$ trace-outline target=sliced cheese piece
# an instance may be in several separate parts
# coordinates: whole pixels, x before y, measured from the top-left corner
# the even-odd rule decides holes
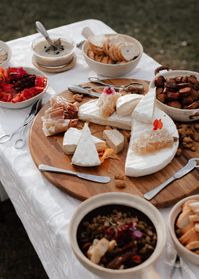
[[[92,138],[92,136],[89,128],[87,123],[85,123],[84,127],[82,130],[82,132],[76,149],[74,154],[72,158],[72,164],[79,166],[89,167],[93,166],[97,166],[101,164],[95,144]]]
[[[154,118],[153,117],[154,113],[155,103],[156,94],[155,89],[151,89],[141,100],[138,104],[134,110],[132,115],[134,119],[135,119],[144,123],[152,123]]]
[[[123,151],[124,145],[124,138],[123,134],[121,134],[118,130],[114,129],[112,130],[104,130],[103,132],[103,136],[109,146],[110,147],[116,152],[114,153],[119,153],[122,149]]]
[[[130,116],[119,116],[115,111],[111,116],[107,117],[102,117],[102,115],[100,113],[100,109],[98,105],[98,100],[92,100],[84,104],[82,104],[79,108],[78,117],[80,120],[87,121],[101,125],[107,125],[121,129],[130,130],[131,130],[131,123],[132,121]]]
[[[141,122],[134,119],[132,126],[132,133],[127,154],[125,165],[125,173],[127,176],[136,177],[142,176],[154,173],[162,169],[171,162],[175,155],[178,147],[178,141],[174,142],[174,144],[170,147],[161,149],[151,154],[151,153],[146,154],[142,155],[137,154],[133,149],[133,142],[139,138],[141,134],[148,131],[152,129],[152,124],[146,124]],[[160,119],[161,117],[164,127],[168,130],[171,135],[177,138],[179,137],[178,132],[174,123],[172,119],[158,108],[155,108],[154,115],[154,119]]]
[[[72,127],[65,132],[63,140],[63,149],[66,154],[72,154],[74,153],[81,135],[82,132],[83,131],[76,128],[72,128]],[[92,136],[92,138],[95,144],[97,151],[101,151],[105,149],[106,147],[106,142],[94,136]]]
[[[144,96],[137,94],[126,94],[126,95],[119,97],[116,104],[116,111],[118,115],[123,116],[131,115],[133,111],[139,102],[142,98]]]

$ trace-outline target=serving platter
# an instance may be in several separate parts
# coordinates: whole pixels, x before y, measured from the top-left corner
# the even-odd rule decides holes
[[[142,197],[144,193],[152,189],[162,183],[187,163],[188,160],[193,157],[199,157],[199,145],[196,152],[193,152],[185,149],[180,157],[175,157],[171,163],[159,172],[146,176],[133,178],[131,177],[125,177],[125,183],[126,187],[122,188],[118,188],[115,182],[115,177],[124,175],[124,170],[126,154],[127,154],[128,144],[125,144],[125,148],[122,152],[118,154],[117,159],[108,159],[99,167],[86,168],[74,166],[71,163],[71,156],[64,154],[62,144],[64,133],[49,137],[45,136],[42,130],[42,123],[41,118],[46,110],[49,106],[48,102],[40,111],[37,115],[30,130],[29,139],[29,146],[32,157],[37,166],[42,163],[74,171],[78,171],[98,175],[106,175],[112,178],[111,182],[107,184],[102,184],[91,182],[68,175],[45,172],[43,173],[45,177],[57,187],[66,192],[70,195],[81,200],[83,200],[100,193],[111,192],[125,192],[134,194]],[[197,168],[190,173],[180,179],[175,181],[171,184],[151,201],[155,206],[160,207],[168,206],[176,202],[182,198],[191,194],[199,192],[199,173]],[[112,79],[106,81],[115,85],[127,85],[133,82],[143,82],[145,94],[148,90],[148,82],[143,80],[123,79]],[[105,127],[100,125],[90,123],[89,126],[93,135],[102,138],[102,134]],[[68,91],[66,91],[60,94],[70,100],[71,100],[73,94]],[[91,98],[87,97],[84,97],[83,102],[87,102]],[[79,127],[83,126],[83,122],[79,122]],[[94,86],[95,85],[87,83],[86,85]]]

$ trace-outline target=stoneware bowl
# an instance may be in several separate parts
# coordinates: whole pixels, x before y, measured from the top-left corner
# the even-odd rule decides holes
[[[125,193],[112,192],[112,193],[99,194],[87,200],[80,204],[76,211],[71,220],[69,233],[72,249],[75,255],[80,262],[86,269],[102,278],[113,279],[127,279],[138,278],[135,276],[139,276],[139,278],[147,279],[151,278],[156,279],[161,278],[159,274],[154,270],[153,266],[154,262],[158,259],[162,252],[164,248],[166,240],[166,230],[164,221],[160,213],[152,204],[140,197]],[[157,243],[154,251],[150,257],[145,261],[141,264],[132,268],[124,269],[122,270],[108,269],[93,263],[82,253],[78,244],[77,237],[77,233],[79,225],[82,219],[90,212],[99,207],[107,205],[114,205],[122,205],[134,208],[144,213],[152,222],[155,227],[157,234]]]
[[[178,216],[182,210],[181,211],[181,206],[187,201],[191,199],[195,199],[199,200],[199,194],[195,195],[193,195],[183,199],[178,202],[172,209],[169,215],[169,228],[170,234],[176,249],[179,255],[186,260],[187,260],[194,264],[199,265],[199,255],[196,254],[190,251],[181,244],[176,235],[175,228],[175,223]]]
[[[130,36],[126,35],[121,35],[126,38],[127,38],[127,40],[135,44],[136,48],[140,51],[138,57],[130,61],[125,63],[113,64],[107,64],[99,62],[96,61],[87,56],[88,49],[88,45],[89,47],[88,41],[85,41],[82,48],[83,55],[88,65],[91,69],[92,70],[98,74],[109,77],[119,77],[129,73],[130,72],[136,67],[142,56],[143,52],[143,48],[140,42],[134,38]]]
[[[156,99],[156,102],[159,108],[165,112],[172,118],[177,121],[182,121],[180,122],[189,121],[194,121],[199,119],[199,109],[181,109],[172,107],[165,104]],[[161,75],[165,77],[166,78],[173,78],[179,76],[186,76],[195,75],[199,81],[199,73],[197,72],[182,70],[170,70],[166,72],[157,73],[156,77]],[[155,88],[155,78],[151,81],[150,86],[150,88]]]
[[[66,65],[70,63],[74,57],[75,56],[75,52],[76,46],[74,42],[70,39],[60,38],[62,42],[68,45],[68,50],[67,52],[63,54],[58,56],[54,55],[44,55],[39,51],[38,50],[37,46],[42,43],[44,43],[46,42],[44,38],[39,35],[39,36],[35,38],[35,39],[32,43],[31,48],[32,46],[33,55],[34,59],[39,65],[49,67],[54,67]],[[51,36],[52,40],[55,40],[59,38],[58,36],[53,36],[54,35]],[[48,43],[45,44],[48,45]]]
[[[2,41],[0,41],[0,57],[2,53],[2,51],[4,55],[3,55],[5,58],[1,60],[0,58],[0,67],[4,67],[7,66],[10,60],[12,54],[11,49],[8,44]]]
[[[48,87],[48,79],[44,73],[34,68],[28,67],[22,67],[30,74],[35,74],[37,76],[43,76],[47,78],[47,82],[45,87],[43,91],[35,96],[29,99],[25,100],[21,102],[11,103],[13,102],[6,102],[0,101],[0,107],[2,107],[12,109],[19,109],[27,107],[31,105],[36,101],[42,98],[46,91]],[[17,66],[16,68],[18,68]]]

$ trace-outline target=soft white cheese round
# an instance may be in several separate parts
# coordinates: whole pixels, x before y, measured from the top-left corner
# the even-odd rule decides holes
[[[131,115],[133,111],[139,102],[142,98],[144,96],[137,94],[126,94],[126,95],[119,97],[116,103],[116,112],[118,115],[123,116]]]
[[[153,128],[153,124],[147,124],[134,119],[132,129],[131,138],[125,164],[125,173],[127,176],[136,177],[148,175],[157,172],[167,166],[171,162],[175,155],[178,147],[178,139],[171,147],[160,149],[155,152],[142,155],[138,154],[134,151],[132,146],[134,141],[143,133],[147,132]],[[169,131],[170,135],[177,138],[179,137],[178,132],[176,126],[173,121],[168,115],[157,108],[155,108],[153,120],[157,119],[161,119],[165,128]]]
[[[115,111],[111,116],[107,117],[103,117],[100,112],[100,110],[98,104],[98,100],[93,100],[81,105],[79,109],[78,116],[78,117],[80,120],[87,121],[101,125],[109,125],[116,128],[130,130],[131,128],[131,124],[132,120],[131,116],[122,116],[118,115]]]

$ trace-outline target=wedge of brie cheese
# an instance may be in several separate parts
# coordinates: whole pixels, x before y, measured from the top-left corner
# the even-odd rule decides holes
[[[131,115],[133,111],[139,102],[143,97],[142,95],[136,94],[126,94],[126,95],[119,97],[116,103],[116,111],[118,115],[123,116]]]
[[[87,123],[85,123],[84,127],[83,127],[81,135],[79,140],[74,154],[72,158],[72,164],[79,166],[88,167],[97,166],[101,164],[96,147],[94,142],[89,128]]]
[[[82,131],[82,130],[75,128],[71,127],[65,132],[63,140],[63,149],[66,154],[72,154],[74,153],[80,138]],[[106,142],[94,136],[92,136],[92,138],[94,142],[97,149],[97,151],[101,151],[105,149],[106,147]]]
[[[155,89],[151,89],[140,101],[134,110],[132,115],[134,119],[144,123],[152,123],[153,121],[153,117],[155,105],[155,101],[156,95]]]
[[[149,131],[153,128],[153,124],[147,124],[137,120],[138,119],[134,119],[132,125],[132,129],[131,138],[127,154],[125,165],[125,173],[127,176],[136,177],[147,175],[157,172],[162,169],[170,163],[174,157],[176,153],[178,146],[178,140],[174,142],[172,146],[158,150],[155,152],[141,155],[135,152],[133,148],[133,143],[139,138],[141,134]],[[172,119],[165,113],[156,107],[155,107],[153,120],[156,119],[161,119],[163,123],[165,128],[169,131],[170,135],[177,138],[179,137],[178,132],[174,123]]]
[[[131,116],[122,116],[118,115],[115,111],[111,116],[107,117],[103,117],[100,113],[100,110],[98,104],[97,105],[98,100],[92,100],[84,104],[82,104],[79,108],[78,117],[80,120],[87,121],[101,125],[108,125],[121,129],[131,130],[131,123],[132,121]]]

